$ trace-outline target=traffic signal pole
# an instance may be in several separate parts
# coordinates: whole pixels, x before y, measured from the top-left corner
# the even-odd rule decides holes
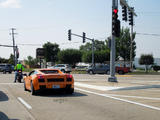
[[[112,33],[111,44],[110,59],[110,75],[108,79],[108,82],[117,82],[117,79],[115,75],[115,52],[116,54],[115,47],[115,43],[116,45],[115,39],[115,35],[113,33],[113,10],[118,8],[118,0],[112,0]]]
[[[131,25],[131,32],[130,36],[131,38],[131,42],[130,47],[131,45],[130,54],[130,69],[133,70],[133,55],[132,57],[133,53],[133,25]]]
[[[72,35],[83,38],[83,43],[84,43],[86,39],[92,41],[92,66],[96,65],[94,63],[94,50],[95,44],[95,40],[90,38],[86,37],[86,33],[85,35],[84,31],[82,36],[77,34],[71,33],[71,30],[68,30],[68,40],[71,41],[71,35]]]

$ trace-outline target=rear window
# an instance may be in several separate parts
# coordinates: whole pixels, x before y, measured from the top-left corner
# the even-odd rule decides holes
[[[54,74],[59,73],[58,70],[40,70],[42,73],[47,74]]]

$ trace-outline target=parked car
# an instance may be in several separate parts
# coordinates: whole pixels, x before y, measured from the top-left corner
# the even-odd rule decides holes
[[[130,72],[130,68],[128,67],[116,67],[116,72],[120,74],[124,74]]]
[[[76,65],[75,70],[83,71],[86,71],[88,67],[89,66],[77,66]]]
[[[110,66],[108,65],[102,64],[98,64],[100,65],[90,66],[87,70],[87,72],[90,74],[109,74],[110,72]],[[130,72],[130,68],[128,67],[115,67],[115,72],[117,72],[119,74],[124,74]]]
[[[40,92],[42,90],[48,89],[59,90],[63,90],[68,94],[72,94],[74,91],[74,79],[72,75],[70,74],[68,74],[64,73],[57,69],[35,69],[32,71],[27,75],[25,73],[24,82],[24,90],[27,91],[27,90],[31,91],[31,94],[34,95],[38,92]]]
[[[70,66],[67,64],[57,64],[57,65],[49,67],[49,68],[58,69],[64,73],[70,73],[72,70],[71,66]]]
[[[102,64],[98,64],[100,65],[90,66],[87,70],[87,72],[90,74],[109,74],[110,70],[110,69],[109,65]]]
[[[6,64],[0,64],[0,72],[3,72],[3,74],[6,74],[7,72],[11,74],[13,70],[13,69],[11,64],[4,63]]]

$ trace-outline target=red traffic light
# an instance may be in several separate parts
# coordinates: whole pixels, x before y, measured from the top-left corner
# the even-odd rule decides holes
[[[118,9],[114,9],[113,11],[116,15],[118,13]]]

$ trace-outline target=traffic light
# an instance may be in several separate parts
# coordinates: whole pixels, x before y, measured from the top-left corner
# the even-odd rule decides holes
[[[115,35],[116,37],[120,37],[120,20],[117,20],[116,22],[115,31]]]
[[[68,40],[71,41],[71,29],[69,29],[68,32]]]
[[[118,19],[118,9],[113,9],[112,16],[112,35],[113,35],[117,37],[121,36],[120,35],[120,21]]]
[[[133,15],[132,11],[129,11],[129,25],[132,25],[133,27]]]
[[[128,7],[124,6],[122,8],[122,20],[127,21],[127,8]]]
[[[83,37],[82,35],[83,41],[83,43],[85,43],[86,35],[85,31],[84,33],[83,31]]]

